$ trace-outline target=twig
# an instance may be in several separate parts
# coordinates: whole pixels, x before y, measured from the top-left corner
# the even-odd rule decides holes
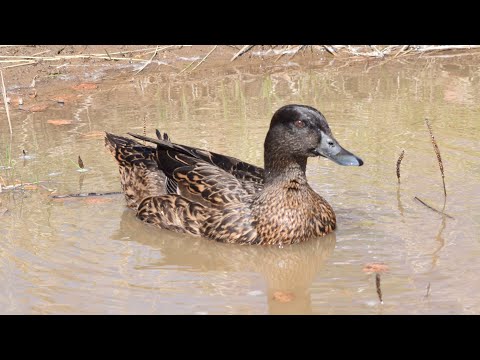
[[[39,62],[35,61],[30,61],[26,62],[13,65],[9,65],[9,66],[2,67],[2,69],[12,68],[21,66],[37,64]]]
[[[179,74],[183,73],[184,72],[192,66],[197,60],[198,59],[193,60],[192,62],[179,72]]]
[[[400,169],[401,161],[402,161],[404,156],[405,150],[402,150],[402,151],[397,161],[396,166],[396,172],[399,185],[400,183]]]
[[[421,47],[415,50],[418,52],[423,52],[436,51],[441,50],[439,51],[446,50],[467,49],[471,49],[480,48],[480,45],[441,45],[437,46]]]
[[[233,61],[237,58],[241,56],[245,53],[249,51],[250,49],[254,47],[254,45],[246,45],[232,57],[230,61],[232,62]]]
[[[427,204],[423,201],[417,197],[415,195],[414,199],[415,199],[427,207],[436,212],[440,214],[444,215],[449,218],[454,219],[453,217],[447,214],[442,211],[440,211],[434,208]]]
[[[447,196],[445,183],[444,176],[444,170],[442,161],[439,149],[433,134],[433,131],[428,119],[425,119],[425,122],[428,129],[430,133],[431,139],[437,158],[442,178],[444,192],[445,200]]]
[[[87,197],[100,196],[117,195],[122,193],[120,192],[110,192],[98,193],[92,192],[90,193],[79,193],[75,194],[57,195],[51,195],[51,198],[56,198],[54,199],[62,198],[81,197]]]
[[[305,48],[308,45],[302,45],[298,47],[294,52],[291,57],[292,58],[298,54],[298,52]]]
[[[282,51],[281,52],[278,57],[273,61],[276,62],[283,56],[288,53],[288,52],[291,48],[290,44],[289,46],[288,44],[287,48]]]
[[[335,48],[332,46],[326,45],[322,45],[324,49],[332,55],[335,56],[337,56]]]
[[[155,56],[156,56],[159,49],[158,46],[157,46],[155,51],[149,60],[134,74],[134,76],[141,72],[144,68],[150,64]]]
[[[105,51],[110,60],[112,60],[111,56],[110,55],[107,50],[106,48]]]
[[[410,46],[411,45],[404,45],[394,56],[395,59],[400,53],[402,53],[407,50]]]
[[[380,273],[377,272],[376,275],[376,286],[377,294],[379,298],[381,304],[383,304],[382,292],[381,289],[380,285],[381,285]]]
[[[40,184],[48,181],[37,181],[35,182],[23,183],[19,184],[4,186],[3,185],[2,190],[14,190],[21,189],[25,186],[38,185],[42,185]]]
[[[190,71],[192,72],[204,62],[208,57],[218,46],[219,45],[215,45],[209,53]]]
[[[12,135],[13,133],[10,116],[9,111],[9,107],[7,101],[6,91],[4,82],[3,71],[0,70],[0,74],[2,82],[2,90],[4,103],[8,121],[10,133]]]
[[[426,296],[425,294],[424,298],[428,298],[430,293],[430,288],[431,286],[430,281],[427,286],[426,292]]]

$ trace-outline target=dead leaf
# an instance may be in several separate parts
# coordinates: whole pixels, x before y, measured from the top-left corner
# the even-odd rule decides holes
[[[284,303],[291,302],[295,297],[295,295],[294,294],[290,292],[276,291],[273,295],[273,299],[279,302]]]
[[[87,204],[98,204],[107,203],[112,201],[112,199],[108,198],[94,197],[90,197],[92,198],[86,198],[84,202]]]
[[[24,185],[23,188],[25,190],[37,190],[38,188],[38,186],[34,184],[27,184],[29,185]]]
[[[0,208],[0,217],[6,214],[9,210],[6,208]]]
[[[72,89],[77,90],[93,90],[99,88],[97,87],[99,86],[94,83],[82,83],[74,86],[72,86]]]
[[[77,97],[75,94],[62,94],[51,97],[51,100],[56,102],[59,103],[64,103],[72,101]]]
[[[364,272],[371,273],[375,272],[376,273],[385,272],[389,270],[389,268],[386,264],[382,263],[367,263],[363,269]]]
[[[31,98],[35,98],[37,95],[37,91],[38,90],[34,89],[30,91],[29,90],[28,96]]]
[[[34,112],[41,112],[47,110],[50,105],[51,104],[45,103],[37,103],[39,104],[35,104],[26,109],[27,111]]]
[[[73,123],[73,120],[61,119],[50,119],[52,120],[48,120],[47,123],[58,126],[61,125],[68,125]]]
[[[7,102],[12,106],[16,106],[23,105],[23,99],[22,97],[18,95],[12,94],[7,97]]]
[[[105,135],[106,134],[102,131],[93,131],[86,133],[82,133],[81,135],[87,138],[103,138]]]

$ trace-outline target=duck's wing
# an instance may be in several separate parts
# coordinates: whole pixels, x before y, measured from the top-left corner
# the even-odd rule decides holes
[[[128,206],[135,209],[143,198],[156,195],[165,194],[166,192],[167,179],[162,171],[158,167],[156,160],[156,148],[143,145],[132,139],[119,136],[110,133],[106,133],[105,138],[105,145],[119,164],[119,170],[121,178],[121,184]]]
[[[158,139],[155,139],[140,135],[129,133],[133,137],[156,144],[158,148],[168,151],[168,150],[172,150],[180,154],[184,154],[196,159],[201,160],[217,167],[232,175],[241,182],[242,186],[249,194],[253,194],[263,189],[264,173],[264,169],[260,167],[244,162],[236,158],[201,149],[173,143],[169,139],[165,140],[158,130],[156,130]]]
[[[253,194],[245,188],[245,184],[232,174],[215,165],[178,151],[173,149],[165,149],[157,146],[156,158],[158,166],[166,176],[176,182],[177,186],[177,193],[188,199],[202,204],[207,207],[212,208],[222,209],[232,204],[243,204],[250,203]]]

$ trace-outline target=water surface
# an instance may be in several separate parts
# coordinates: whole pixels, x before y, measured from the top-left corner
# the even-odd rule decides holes
[[[421,59],[407,62],[324,64],[294,64],[236,69],[213,69],[182,76],[142,72],[137,76],[110,77],[100,82],[97,90],[74,92],[68,85],[46,88],[38,96],[48,98],[50,93],[72,93],[79,96],[61,106],[57,104],[40,113],[11,110],[14,136],[10,142],[5,112],[0,115],[0,166],[7,166],[9,156],[15,160],[14,169],[0,168],[0,181],[19,180],[26,182],[49,180],[43,185],[59,194],[121,190],[117,166],[103,145],[99,131],[143,133],[144,119],[149,136],[158,128],[168,133],[174,141],[231,155],[262,166],[264,139],[273,111],[288,103],[308,104],[319,109],[326,117],[337,140],[365,161],[364,167],[341,167],[325,159],[309,159],[307,174],[312,187],[328,200],[337,213],[338,230],[329,236],[305,244],[276,248],[248,247],[221,244],[152,228],[136,220],[133,212],[127,209],[121,194],[100,198],[53,200],[46,189],[0,192],[0,208],[9,209],[0,219],[0,314],[457,314],[480,314],[480,236],[480,160],[479,145],[480,123],[480,75],[477,61]],[[413,200],[417,196],[440,210],[443,204],[443,189],[437,162],[424,120],[429,117],[443,158],[448,196],[445,211],[455,219],[444,218]],[[378,302],[374,274],[362,271],[368,263],[385,263],[389,270],[380,274],[384,305]],[[406,151],[402,164],[400,188],[397,183],[395,165],[402,148]],[[54,126],[46,121],[53,119],[72,119],[71,125]],[[75,163],[80,154],[89,172],[79,172]],[[34,158],[21,159],[23,148]]]

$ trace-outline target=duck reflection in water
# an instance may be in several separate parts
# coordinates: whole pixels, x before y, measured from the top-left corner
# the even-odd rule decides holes
[[[156,254],[151,261],[142,256],[142,263],[135,267],[140,271],[147,271],[151,269],[163,269],[167,271],[180,271],[216,274],[222,271],[226,273],[225,281],[213,282],[205,291],[210,294],[222,296],[226,292],[231,293],[236,290],[231,278],[238,279],[243,273],[251,280],[251,273],[258,273],[266,282],[266,298],[269,314],[307,314],[312,313],[312,309],[310,289],[315,278],[319,277],[326,261],[333,253],[336,242],[335,231],[323,237],[299,244],[285,246],[281,248],[271,247],[233,246],[186,235],[173,233],[167,230],[161,230],[151,227],[145,227],[143,223],[136,219],[133,212],[126,209],[122,215],[119,229],[114,234],[113,239],[133,241],[154,249]],[[244,295],[253,289],[247,285],[239,287],[240,295]],[[157,251],[162,254],[159,261]],[[206,279],[212,278],[207,275]]]

